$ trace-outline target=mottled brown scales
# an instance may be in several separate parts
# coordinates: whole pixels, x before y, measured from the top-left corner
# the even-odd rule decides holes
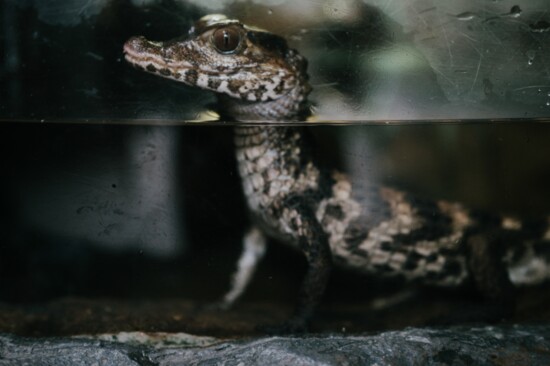
[[[304,253],[308,266],[295,314],[286,325],[286,330],[301,330],[310,317],[324,291],[332,263],[380,276],[399,277],[445,286],[455,286],[471,280],[490,300],[508,299],[512,282],[519,284],[539,281],[550,277],[547,242],[550,238],[549,220],[528,224],[510,216],[489,215],[469,210],[456,203],[422,200],[397,190],[373,185],[367,182],[353,182],[343,173],[321,171],[311,155],[304,128],[262,125],[253,127],[240,126],[235,129],[236,156],[245,198],[252,214],[253,224],[243,240],[244,249],[231,289],[224,297],[224,306],[230,306],[244,291],[265,248],[265,234],[296,247]],[[283,38],[255,28],[251,28],[221,15],[211,15],[198,20],[188,37],[166,42],[151,42],[142,37],[133,37],[124,46],[126,59],[138,68],[200,88],[213,91],[218,95],[220,112],[236,120],[295,121],[303,119],[309,112],[307,97],[312,88],[308,85],[307,62],[297,51],[289,48]]]
[[[171,74],[172,74],[170,70],[166,68],[164,68],[160,70],[159,73],[164,76],[171,76]]]
[[[208,85],[209,89],[213,90],[217,90],[220,87],[221,81],[216,79],[209,78],[208,83]]]
[[[229,80],[227,84],[228,89],[234,94],[236,94],[241,95],[239,90],[241,86],[244,86],[241,84],[243,83],[238,80]],[[241,98],[246,98],[243,92],[243,96],[242,94]]]
[[[192,86],[197,84],[198,77],[198,73],[196,70],[192,69],[189,69],[185,71],[185,82]]]
[[[340,220],[344,219],[345,215],[345,214],[341,206],[337,205],[330,204],[326,206],[325,211],[325,216],[328,217],[332,218],[336,220]]]

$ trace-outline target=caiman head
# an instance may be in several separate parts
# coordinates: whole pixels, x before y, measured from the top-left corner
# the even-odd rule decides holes
[[[209,15],[200,19],[190,30],[188,36],[164,42],[154,42],[141,37],[133,37],[124,44],[125,59],[139,69],[164,77],[182,82],[190,86],[212,91],[219,96],[221,112],[239,120],[294,120],[304,116],[308,109],[306,99],[311,89],[308,83],[307,62],[296,50],[289,48],[284,38],[265,31],[246,26],[237,20],[232,20],[222,15]]]

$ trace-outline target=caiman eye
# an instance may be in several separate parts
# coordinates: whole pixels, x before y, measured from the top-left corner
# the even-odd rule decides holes
[[[212,35],[212,42],[215,47],[219,52],[224,54],[231,53],[235,51],[239,45],[241,40],[241,33],[237,29],[233,28],[221,28],[214,31]]]

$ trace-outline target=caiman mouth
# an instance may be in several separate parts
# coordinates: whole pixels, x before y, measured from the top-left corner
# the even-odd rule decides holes
[[[193,67],[190,63],[183,61],[176,61],[168,59],[164,57],[164,46],[162,42],[155,42],[149,41],[143,36],[130,38],[124,45],[123,48],[126,60],[135,67],[152,73],[156,73],[162,76],[179,80],[184,73]]]

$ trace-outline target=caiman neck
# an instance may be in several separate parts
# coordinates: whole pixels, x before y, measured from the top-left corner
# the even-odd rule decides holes
[[[286,94],[274,100],[259,102],[252,102],[240,100],[219,94],[218,98],[221,109],[224,113],[237,121],[245,122],[250,121],[260,122],[265,121],[294,121],[305,120],[310,114],[309,104],[306,99],[311,89],[308,83],[304,81],[291,90]]]
[[[309,146],[304,141],[305,136],[302,132],[303,127],[291,127],[256,125],[258,126],[238,126],[235,130],[236,157],[246,199],[250,208],[258,215],[276,199],[280,199],[298,191],[317,188],[319,172],[310,157],[308,150]]]
[[[237,125],[235,129],[235,141],[238,166],[242,180],[244,191],[249,207],[257,213],[262,211],[261,207],[267,207],[272,200],[286,196],[291,192],[300,191],[310,188],[316,188],[318,171],[312,160],[302,127],[291,126],[287,124],[267,123],[263,125]],[[251,121],[295,121],[304,120],[310,111],[307,102],[308,84],[293,89],[289,94],[273,101],[258,103],[237,103],[228,99],[220,98],[220,103],[229,103],[221,106],[235,119],[242,122]]]
[[[238,164],[245,188],[245,194],[251,193],[251,185],[260,190],[256,181],[249,181],[256,174],[264,175],[273,166],[280,168],[279,174],[291,177],[298,175],[305,161],[311,161],[309,150],[305,144],[303,127],[292,126],[288,124],[280,125],[271,122],[303,121],[310,113],[307,97],[311,87],[305,82],[298,85],[287,94],[275,100],[255,103],[239,101],[235,99],[219,96],[219,100],[222,110],[239,122],[243,122],[242,126],[237,123],[235,140]],[[246,126],[246,121],[267,122],[262,125]]]

